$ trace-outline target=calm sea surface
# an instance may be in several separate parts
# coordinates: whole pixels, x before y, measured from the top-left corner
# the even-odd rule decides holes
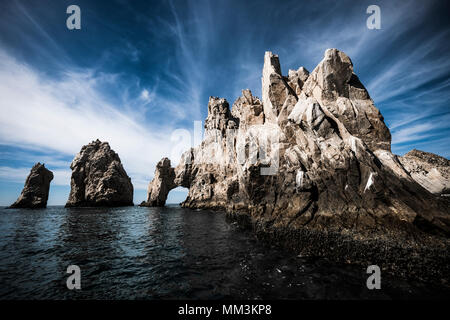
[[[223,213],[204,210],[197,211],[171,206],[164,208],[144,208],[138,207],[112,208],[66,209],[62,207],[51,207],[40,210],[6,209],[0,207],[0,299],[219,299],[223,298],[246,299],[318,299],[401,298],[449,298],[449,292],[438,288],[431,288],[419,283],[409,283],[395,278],[382,275],[382,290],[367,290],[365,268],[346,265],[335,265],[324,260],[299,257],[294,253],[259,242],[250,231],[241,230],[235,223],[227,222]],[[66,286],[68,265],[78,265],[81,270],[81,290],[69,290]]]

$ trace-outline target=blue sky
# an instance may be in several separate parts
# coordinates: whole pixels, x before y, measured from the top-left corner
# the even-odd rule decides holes
[[[107,141],[119,155],[135,187],[135,204],[144,200],[146,187],[153,174],[156,162],[164,156],[172,156],[174,145],[179,143],[173,133],[177,130],[193,131],[195,121],[203,121],[206,116],[208,96],[225,97],[231,104],[240,94],[241,89],[249,88],[256,96],[261,96],[261,74],[264,52],[271,51],[279,55],[283,72],[303,66],[311,71],[320,61],[326,48],[337,48],[347,53],[353,61],[355,70],[383,115],[393,137],[392,152],[402,155],[414,147],[450,158],[450,33],[447,1],[265,1],[261,0],[159,1],[47,1],[7,1],[0,2],[0,205],[9,205],[17,198],[32,164],[43,161],[55,174],[49,199],[49,205],[64,204],[68,198],[70,179],[70,162],[83,145],[98,138]],[[369,30],[366,26],[366,7],[375,3],[381,7],[381,30]],[[76,3],[81,9],[81,30],[67,30],[66,25],[66,7]],[[169,196],[169,202],[181,202],[186,194],[184,190],[173,190]]]

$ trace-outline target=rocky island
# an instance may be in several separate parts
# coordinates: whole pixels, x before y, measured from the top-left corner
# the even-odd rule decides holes
[[[45,165],[38,162],[32,168],[30,173],[26,179],[24,187],[19,197],[9,208],[46,208],[48,199],[50,184],[54,177],[52,172],[45,167]]]
[[[154,206],[164,205],[168,192],[178,186],[189,188],[188,197],[181,205],[190,208],[224,209],[230,217],[252,227],[261,238],[284,245],[304,255],[324,256],[335,261],[379,265],[385,270],[441,283],[449,283],[450,205],[448,200],[437,195],[448,189],[448,176],[442,174],[448,167],[448,161],[438,160],[437,174],[431,169],[435,162],[417,151],[400,158],[391,152],[391,134],[368,92],[354,72],[352,61],[346,54],[336,49],[327,49],[323,59],[310,74],[303,66],[297,70],[289,70],[288,76],[283,76],[278,56],[269,52],[265,52],[262,76],[262,100],[254,96],[246,89],[231,107],[224,98],[210,97],[203,141],[200,145],[185,152],[177,166],[171,169],[169,159],[163,159],[157,166],[154,179],[149,185],[148,200],[141,205]],[[426,164],[427,176],[416,170],[418,153]]]
[[[71,188],[69,198],[65,207],[91,207],[104,206],[108,207],[119,206],[128,206],[133,205],[133,186],[129,177],[123,167],[120,159],[117,153],[112,150],[107,142],[102,142],[98,139],[82,147],[80,152],[76,155],[71,164],[72,173],[71,180]]]

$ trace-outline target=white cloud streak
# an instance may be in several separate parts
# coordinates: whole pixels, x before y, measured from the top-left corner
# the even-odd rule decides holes
[[[423,140],[433,137],[445,135],[446,134],[441,132],[442,129],[450,129],[450,113],[437,119],[429,119],[425,121],[421,121],[398,129],[392,130],[392,144],[394,145]]]
[[[164,156],[170,155],[171,147],[170,138],[172,130],[168,127],[162,128],[141,123],[132,116],[120,110],[119,106],[111,104],[95,89],[101,80],[88,72],[82,74],[70,72],[60,81],[47,78],[28,66],[17,61],[2,50],[0,52],[0,111],[3,115],[0,119],[0,144],[34,150],[54,152],[67,156],[74,156],[82,146],[97,138],[109,142],[111,146],[119,155],[136,188],[140,189],[145,188],[157,162]],[[15,180],[21,172],[21,179],[29,169],[22,168],[17,171],[3,168],[3,179],[9,172]],[[69,176],[61,174],[58,183],[69,185],[70,181]]]

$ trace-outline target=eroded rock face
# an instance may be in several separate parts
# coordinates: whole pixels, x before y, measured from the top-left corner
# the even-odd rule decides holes
[[[266,52],[264,58],[264,63],[262,75],[262,96],[265,118],[266,121],[272,123],[276,123],[279,116],[283,111],[296,102],[297,96],[294,90],[288,84],[289,78],[284,77],[282,74],[278,55],[275,55],[270,52]],[[287,99],[292,101],[287,103]],[[286,114],[289,113],[285,111]]]
[[[227,129],[236,129],[238,125],[237,121],[239,120],[233,118],[230,111],[229,105],[226,99],[215,97],[210,97],[208,105],[208,115],[205,121],[205,130],[209,131],[213,130],[217,130],[224,134]]]
[[[366,248],[360,251],[344,250],[349,242],[342,240],[344,236],[358,243],[371,240],[379,244],[380,239],[389,239],[396,242],[411,236],[413,242],[427,237],[415,235],[431,234],[446,237],[450,232],[450,207],[448,203],[430,193],[415,181],[396,156],[390,152],[391,135],[379,111],[353,71],[353,66],[349,57],[336,49],[328,49],[321,63],[309,74],[303,67],[286,77],[282,75],[278,56],[269,52],[265,54],[262,81],[262,102],[245,89],[229,113],[227,100],[210,97],[203,143],[187,151],[175,170],[174,186],[190,188],[183,206],[191,208],[219,208],[227,211],[230,216],[247,221],[264,234],[271,234],[279,240],[283,239],[290,244],[297,243],[296,249],[317,255],[333,254],[331,246],[339,246],[339,259],[363,259],[366,264]],[[314,233],[330,236],[330,243],[326,243],[323,237],[314,242]],[[336,239],[332,234],[340,235]],[[445,242],[438,242],[445,247]],[[401,245],[408,241],[402,240]]]
[[[102,142],[97,139],[87,145],[83,146],[80,152],[76,155],[71,164],[72,173],[71,180],[71,191],[65,207],[84,207],[107,206],[128,206],[133,205],[133,187],[131,181],[122,165],[118,154],[112,150],[107,142]]]
[[[353,71],[353,64],[349,57],[342,52],[336,49],[328,49],[325,53],[325,57],[312,72],[303,86],[303,90],[307,96],[312,96],[325,108],[344,125],[347,131],[352,135],[363,140],[366,145],[373,151],[379,149],[390,151],[391,137],[390,132],[384,122],[383,117],[372,101],[367,91]]]
[[[174,168],[171,167],[171,161],[167,158],[163,158],[157,165],[155,172],[154,177],[148,187],[147,197],[146,201],[141,203],[140,206],[146,206],[153,207],[164,206],[167,199],[168,194],[170,190],[176,187],[174,182],[175,176]]]
[[[47,205],[48,197],[49,193],[50,183],[53,179],[53,173],[45,167],[45,165],[38,162],[32,168],[30,173],[27,178],[23,189],[19,198],[9,208],[45,208]]]
[[[432,193],[443,196],[450,197],[450,160],[439,156],[435,154],[414,149],[401,157],[399,157],[400,162],[415,181]]]
[[[263,107],[262,103],[259,98],[253,96],[250,90],[247,89],[242,91],[242,96],[237,99],[233,104],[231,112],[232,116],[238,119],[238,124],[240,128],[247,128],[254,125],[262,125],[264,122],[264,114]]]
[[[305,67],[301,67],[297,70],[289,70],[288,83],[289,86],[293,89],[297,96],[299,96],[303,87],[304,83],[305,83],[309,76],[309,71],[304,68]]]

